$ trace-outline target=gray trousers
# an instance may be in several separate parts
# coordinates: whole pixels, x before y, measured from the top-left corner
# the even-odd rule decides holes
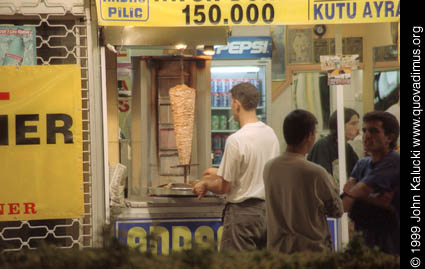
[[[221,251],[237,251],[257,249],[261,249],[266,247],[266,230],[267,226],[266,219],[266,209],[264,200],[252,198],[240,203],[227,203],[223,211],[223,232],[221,242]]]

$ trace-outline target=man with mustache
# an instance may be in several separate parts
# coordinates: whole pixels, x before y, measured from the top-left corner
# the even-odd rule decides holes
[[[397,119],[391,114],[387,112],[377,111],[366,113],[363,119],[363,142],[364,150],[370,155],[358,161],[351,174],[351,176],[344,187],[344,192],[342,198],[344,209],[355,222],[355,230],[362,232],[366,244],[371,247],[375,246],[379,246],[381,250],[387,253],[396,255],[400,253],[400,154],[394,151],[399,133],[399,125]]]

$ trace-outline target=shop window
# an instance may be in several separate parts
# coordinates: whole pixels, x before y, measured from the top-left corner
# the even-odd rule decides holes
[[[321,132],[328,129],[329,118],[331,111],[331,103],[330,88],[327,82],[327,72],[301,72],[294,74],[293,80],[292,95],[293,103],[296,109],[306,109],[315,115],[318,121],[317,130]]]
[[[385,111],[392,105],[398,102],[399,94],[398,90],[397,90],[400,83],[400,70],[386,70],[384,71],[378,71],[374,72],[374,106],[375,110]]]
[[[318,121],[317,129],[319,135],[326,135],[329,131],[329,121],[330,115],[337,109],[336,96],[336,87],[330,87],[328,84],[328,73],[321,71],[316,71],[314,72],[295,72],[293,77],[292,86],[292,103],[294,109],[304,109],[309,111],[315,115]],[[355,110],[361,114],[363,102],[360,98],[362,90],[363,73],[362,70],[353,70],[351,73],[351,83],[348,85],[344,85],[344,107],[351,108]]]

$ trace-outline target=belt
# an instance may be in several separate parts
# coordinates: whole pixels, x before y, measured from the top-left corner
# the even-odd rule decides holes
[[[258,198],[249,198],[239,203],[234,203],[228,202],[226,203],[224,208],[222,212],[222,221],[223,223],[225,213],[229,206],[234,205],[251,204],[249,203],[256,204],[261,202],[265,202],[265,200]]]
[[[249,198],[243,201],[238,203],[233,203],[229,202],[227,203],[234,204],[241,204],[253,202],[265,202],[265,200],[260,198],[252,197],[253,198]]]

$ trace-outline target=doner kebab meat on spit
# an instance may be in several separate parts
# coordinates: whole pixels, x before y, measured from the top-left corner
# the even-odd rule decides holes
[[[173,114],[174,128],[176,139],[176,145],[178,150],[178,154],[179,160],[180,165],[186,165],[190,164],[192,147],[192,143],[194,123],[195,105],[196,90],[187,86],[183,84],[181,85],[177,85],[169,90],[172,114]]]

